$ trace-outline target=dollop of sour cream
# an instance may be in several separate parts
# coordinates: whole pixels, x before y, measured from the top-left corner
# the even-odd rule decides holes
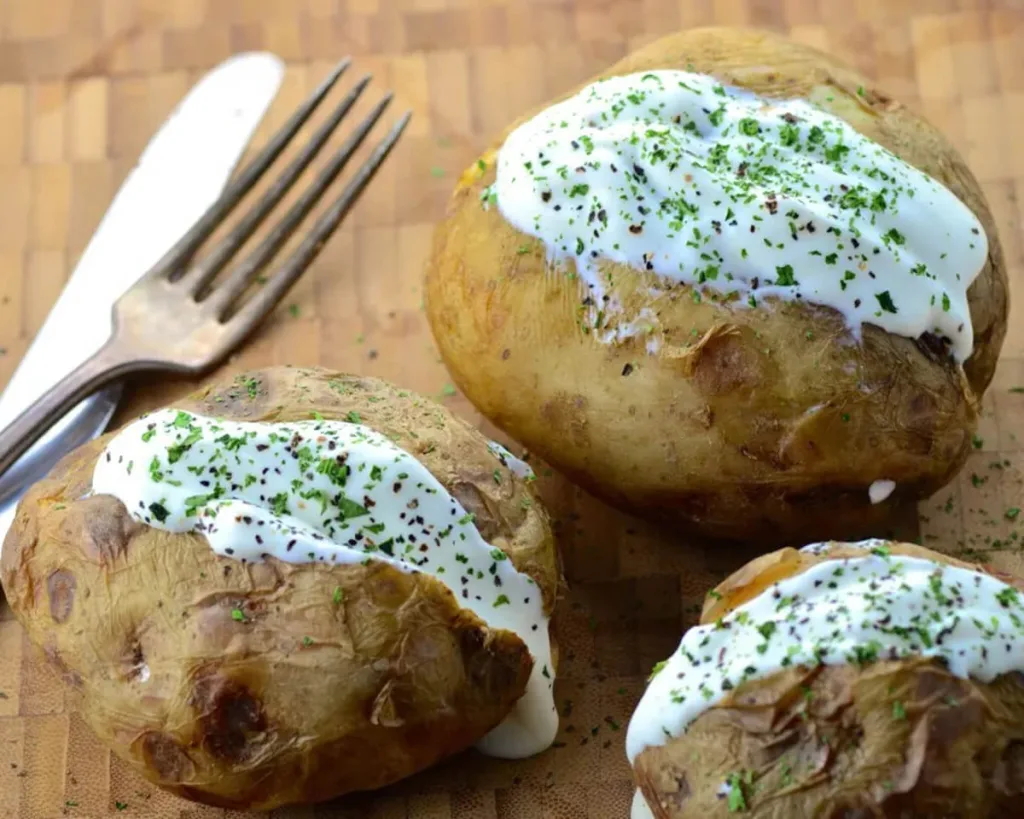
[[[626,749],[631,763],[647,747],[659,746],[683,734],[694,720],[727,697],[729,692],[744,682],[761,679],[792,666],[859,664],[911,657],[937,658],[956,676],[990,682],[1001,674],[1024,670],[1024,600],[1017,589],[986,574],[923,559],[891,554],[884,541],[863,541],[864,556],[822,561],[799,574],[780,581],[713,624],[694,627],[685,634],[678,650],[658,667],[628,726]],[[811,544],[804,551],[828,556],[829,544]]]
[[[888,499],[895,489],[897,484],[894,481],[886,479],[881,479],[873,482],[869,487],[868,493],[870,502],[874,505],[881,503]]]
[[[865,321],[894,334],[915,338],[929,332],[946,341],[956,359],[963,361],[971,354],[973,336],[966,292],[987,259],[988,243],[980,221],[950,190],[861,134],[841,119],[806,101],[764,98],[701,74],[666,70],[604,78],[515,128],[498,153],[495,184],[483,192],[485,207],[495,202],[508,223],[543,242],[553,265],[571,260],[584,285],[585,328],[609,343],[620,337],[615,325],[635,320],[612,297],[611,273],[600,263],[609,261],[656,273],[668,285],[694,285],[693,300],[706,298],[740,307],[759,307],[767,298],[814,303],[839,310],[857,338]]]
[[[631,810],[630,815],[631,819],[654,819],[653,814],[641,791],[637,789],[634,794],[633,800],[631,804]]]
[[[490,441],[488,444],[489,451],[507,468],[515,475],[526,480],[534,480],[536,476],[531,466],[525,461],[512,454],[508,449],[498,442]]]
[[[506,554],[485,541],[467,512],[419,460],[352,416],[351,422],[316,420],[281,423],[230,422],[170,409],[145,416],[126,427],[110,441],[94,470],[93,492],[117,497],[138,521],[167,531],[202,533],[217,554],[240,561],[259,562],[270,556],[286,562],[336,564],[381,561],[407,573],[430,573],[449,588],[461,606],[472,611],[492,628],[514,631],[531,652],[535,664],[527,687],[511,715],[477,744],[484,753],[506,758],[528,757],[549,747],[558,729],[553,694],[554,673],[548,626],[540,590],[529,576],[516,570]]]

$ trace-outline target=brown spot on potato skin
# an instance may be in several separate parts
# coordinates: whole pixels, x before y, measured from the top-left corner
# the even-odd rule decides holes
[[[998,791],[1009,796],[1024,796],[1024,740],[1016,740],[1007,744],[993,773],[992,778],[993,787]]]
[[[51,666],[57,671],[64,683],[76,689],[80,690],[84,684],[81,675],[67,664],[54,643],[49,643],[43,649],[44,655]]]
[[[405,720],[400,716],[401,706],[395,694],[396,686],[393,680],[388,680],[383,686],[375,698],[371,707],[370,720],[371,724],[391,728],[403,726]]]
[[[457,481],[452,484],[449,490],[453,496],[463,507],[466,511],[474,516],[474,523],[485,541],[491,542],[499,533],[499,524],[491,510],[488,501],[476,484],[463,481]]]
[[[149,730],[136,743],[137,752],[141,755],[147,768],[158,775],[161,782],[171,784],[191,779],[194,774],[194,765],[186,750],[172,738],[164,734]]]
[[[130,640],[126,647],[123,661],[125,668],[125,675],[130,680],[138,679],[142,672],[142,667],[145,661],[145,657],[141,645],[137,637]]]
[[[49,603],[49,608],[52,619],[59,624],[66,622],[72,611],[76,592],[77,582],[75,576],[69,571],[60,569],[51,572],[47,579],[47,588]]]
[[[679,772],[675,778],[677,789],[675,796],[676,804],[681,807],[684,802],[688,799],[692,792],[687,779],[685,772]]]
[[[760,377],[760,366],[756,356],[741,336],[736,333],[709,335],[696,352],[693,376],[700,390],[707,395],[720,395],[756,385]]]
[[[559,429],[563,427],[565,422],[562,396],[560,395],[542,404],[540,408],[540,414],[551,427]]]
[[[533,664],[532,656],[527,652],[512,654],[502,651],[500,647],[486,642],[484,630],[471,622],[458,629],[458,638],[462,656],[466,662],[466,675],[478,684],[490,689],[497,696],[498,692],[520,686],[525,687],[525,682],[531,672]],[[473,616],[464,611],[460,616],[472,621]]]
[[[919,393],[911,399],[909,406],[909,411],[911,416],[916,418],[927,416],[930,421],[936,410],[936,403],[934,397],[926,393]],[[933,422],[930,426],[934,426]]]
[[[933,395],[925,393],[918,393],[909,402],[907,415],[904,419],[905,439],[907,450],[923,455],[929,451],[939,425],[940,409]]]
[[[196,681],[190,703],[198,715],[202,744],[212,756],[231,763],[244,762],[252,757],[260,745],[260,737],[268,726],[261,703],[245,686],[216,672],[198,677]]]
[[[131,539],[142,529],[142,525],[133,519],[119,499],[108,495],[99,495],[81,501],[79,531],[86,536],[81,538],[81,547],[87,555],[108,565],[125,556]]]
[[[560,393],[551,400],[543,404],[540,409],[541,416],[547,421],[554,430],[570,435],[577,446],[584,447],[589,446],[589,437],[587,427],[588,399],[584,396],[579,394],[571,395]]]
[[[579,446],[590,446],[590,436],[587,429],[587,415],[589,411],[590,404],[585,395],[576,394],[566,401],[568,408],[569,433],[572,437],[572,441]]]

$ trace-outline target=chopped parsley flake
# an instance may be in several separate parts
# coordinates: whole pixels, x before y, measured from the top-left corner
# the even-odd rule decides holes
[[[168,519],[170,513],[164,505],[158,502],[154,502],[149,504],[148,508],[155,520],[162,523]]]
[[[748,808],[744,793],[744,785],[746,778],[742,772],[739,773],[735,772],[728,775],[726,782],[728,788],[727,795],[727,804],[729,812],[743,812]]]
[[[885,291],[874,294],[882,310],[894,314],[898,312],[889,291]]]
[[[793,269],[790,265],[776,266],[776,279],[775,284],[778,286],[795,286],[797,283],[794,277]]]

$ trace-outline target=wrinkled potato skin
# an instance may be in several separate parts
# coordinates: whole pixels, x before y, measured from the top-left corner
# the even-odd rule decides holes
[[[687,66],[767,96],[810,98],[950,188],[981,220],[989,237],[990,259],[968,292],[975,333],[974,353],[963,372],[927,345],[865,325],[862,344],[856,344],[838,313],[820,307],[775,301],[769,309],[736,309],[709,301],[694,303],[690,287],[667,288],[655,275],[609,263],[618,298],[635,312],[646,305],[657,314],[662,347],[649,355],[642,336],[610,346],[578,329],[582,288],[562,271],[547,272],[543,244],[509,226],[497,208],[482,208],[480,190],[495,181],[494,158],[505,134],[484,154],[485,172],[473,166],[464,173],[437,232],[425,286],[427,313],[441,353],[456,383],[485,416],[588,489],[613,504],[651,517],[687,521],[713,536],[791,542],[876,535],[892,503],[872,507],[866,490],[875,479],[896,481],[894,501],[929,494],[948,482],[964,462],[976,422],[977,398],[990,381],[1006,329],[1008,303],[1006,271],[994,221],[976,182],[958,154],[936,130],[877,89],[873,82],[819,52],[771,34],[729,29],[698,29],[675,34],[647,46],[610,68],[603,76]]]
[[[755,819],[853,819],[933,817],[944,819],[981,819],[1017,816],[1024,797],[1024,674],[1005,675],[988,684],[955,677],[933,662],[921,659],[866,666],[824,666],[817,669],[793,669],[740,686],[728,698],[698,717],[686,734],[659,748],[648,748],[636,758],[635,777],[657,819],[683,819],[730,816],[726,800],[717,793],[732,772],[753,771],[754,785],[745,789],[746,812]],[[704,607],[701,623],[711,623],[780,580],[798,573],[823,560],[864,555],[862,550],[837,543],[826,555],[815,556],[786,548],[753,561],[719,585]],[[903,554],[981,571],[987,570],[910,544],[888,544],[893,555]],[[893,716],[896,701],[904,707],[906,719]],[[1023,582],[992,572],[1023,590]]]
[[[25,497],[4,546],[0,574],[9,603],[31,639],[76,696],[81,713],[98,736],[151,781],[182,796],[219,807],[268,809],[289,802],[316,801],[392,783],[471,745],[504,718],[525,689],[533,660],[518,635],[489,629],[431,576],[406,574],[380,562],[342,566],[271,562],[245,565],[216,555],[200,535],[167,533],[135,522],[112,495],[79,499],[90,490],[93,465],[106,444],[106,436],[72,453]],[[419,459],[475,515],[482,534],[536,580],[551,612],[560,572],[549,521],[527,485],[498,463],[477,431],[432,402],[379,381],[316,370],[274,368],[214,384],[173,406],[198,413],[248,421],[308,420],[315,410],[327,419],[344,419],[351,410]],[[234,621],[232,609],[242,610],[246,622]]]

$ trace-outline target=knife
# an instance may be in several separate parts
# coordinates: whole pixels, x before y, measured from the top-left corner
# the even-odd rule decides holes
[[[98,350],[111,333],[111,311],[115,300],[158,261],[220,195],[279,88],[284,73],[283,63],[271,53],[255,52],[233,56],[206,74],[185,96],[149,143],[118,191],[57,300],[0,398],[0,430],[6,426],[49,388]],[[0,543],[11,525],[18,501],[31,484],[44,476],[65,454],[103,432],[121,398],[122,386],[118,383],[84,400],[37,442],[0,480]]]

